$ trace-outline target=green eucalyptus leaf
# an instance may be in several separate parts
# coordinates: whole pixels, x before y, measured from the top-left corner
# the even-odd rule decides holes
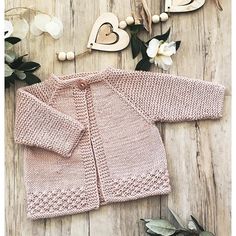
[[[178,41],[174,42],[176,43],[176,51],[179,49],[181,42],[182,41]]]
[[[10,82],[5,79],[5,88],[9,88],[10,86]]]
[[[202,231],[199,235],[200,236],[214,236],[214,234],[210,232],[206,231]]]
[[[177,223],[179,227],[184,228],[185,228],[185,226],[180,218],[173,210],[169,208],[169,210],[171,214]]]
[[[132,24],[134,25],[129,25],[129,27],[131,34],[136,34],[142,30],[143,28],[144,30],[144,28],[142,24]]]
[[[157,235],[159,234],[154,233],[152,230],[148,229],[146,231],[147,234],[156,236]]]
[[[135,35],[131,35],[131,39],[130,40],[132,53],[133,59],[136,58],[140,51],[141,47],[140,41],[138,37]]]
[[[21,41],[21,39],[16,37],[7,37],[9,38],[5,38],[5,41],[14,45],[15,44]]]
[[[8,51],[12,49],[13,46],[14,45],[8,42],[5,42],[5,51]]]
[[[11,76],[14,71],[9,65],[5,64],[5,77]]]
[[[143,219],[139,219],[147,223],[148,222],[152,220],[153,219],[145,219],[141,218]]]
[[[23,60],[24,57],[28,55],[29,54],[26,54],[17,58],[11,63],[11,67],[16,69],[17,68],[23,63],[24,63]]]
[[[156,234],[160,234],[164,236],[168,236],[172,235],[176,232],[176,228],[169,222],[166,220],[161,219],[157,220],[151,220],[150,222],[146,223],[146,227]]]
[[[143,58],[149,59],[149,58],[146,51],[147,51],[147,47],[143,41],[142,42],[140,48],[141,49],[141,53]]]
[[[35,75],[29,72],[25,72],[26,75],[25,82],[30,85],[41,82],[41,80]]]
[[[151,64],[148,58],[144,58],[140,60],[136,66],[135,70],[149,71],[148,70],[150,69],[151,65]]]
[[[195,224],[198,229],[198,231],[205,231],[203,227],[199,224],[197,220],[191,215],[191,218]]]
[[[170,32],[170,27],[167,32],[161,35],[160,35],[155,36],[146,42],[148,43],[154,38],[158,39],[159,41],[163,40],[161,41],[166,41],[168,39]]]
[[[15,70],[15,73],[17,77],[21,80],[24,80],[26,78],[26,74],[23,72],[25,71]]]
[[[14,72],[13,72],[11,76],[7,77],[5,77],[5,81],[9,82],[13,84],[15,84],[15,80],[18,80],[18,78]]]
[[[196,225],[193,221],[190,220],[188,224],[188,229],[196,231],[198,231],[198,229]]]
[[[5,54],[5,61],[9,63],[11,63],[15,60],[16,56],[15,52],[11,51],[10,51],[6,53]]]
[[[153,38],[157,38],[155,39],[166,41],[168,38],[170,34],[170,27],[167,32],[161,35],[156,36]]]
[[[23,63],[16,69],[21,70],[27,72],[33,72],[37,70],[40,66],[40,64],[35,62],[25,62]]]

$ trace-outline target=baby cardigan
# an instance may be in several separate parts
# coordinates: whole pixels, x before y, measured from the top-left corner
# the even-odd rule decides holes
[[[136,199],[154,195],[168,194],[171,190],[169,180],[165,150],[155,122],[172,122],[220,118],[222,114],[224,95],[224,87],[218,84],[171,75],[148,72],[129,71],[108,68],[100,72],[79,73],[70,75],[58,76],[53,74],[44,82],[18,89],[17,96],[15,127],[15,142],[24,144],[25,178],[27,197],[27,216],[34,219],[52,217],[82,212],[97,208],[101,205],[110,203]]]

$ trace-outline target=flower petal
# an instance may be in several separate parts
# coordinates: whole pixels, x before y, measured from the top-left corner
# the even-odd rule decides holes
[[[149,61],[151,63],[155,63],[155,58],[150,58]]]
[[[162,55],[158,55],[160,56],[155,57],[155,64],[159,66],[157,67],[159,67],[164,70],[168,70],[172,64],[173,62],[171,58],[172,57]]]
[[[160,46],[158,50],[158,54],[163,54],[166,46],[169,44],[165,42],[164,42],[160,44]]]
[[[5,61],[9,63],[12,63],[16,58],[16,53],[13,51],[9,51],[6,53],[5,51]]]
[[[26,74],[23,72],[25,71],[15,70],[15,73],[20,80],[24,80],[26,78]]]
[[[6,32],[6,34],[4,34],[4,37],[5,38],[11,37],[9,36],[12,34],[13,30],[13,26],[11,22],[7,20],[5,20],[5,22],[4,33]]]
[[[52,17],[52,21],[58,24],[61,29],[62,31],[63,29],[63,25],[62,21],[58,18],[56,17]]]
[[[166,56],[170,56],[176,53],[176,43],[174,42],[170,42],[172,43],[165,43],[161,44],[160,48],[159,49],[158,53],[163,55]]]
[[[13,22],[14,28],[12,36],[17,37],[21,39],[24,39],[26,36],[29,30],[29,25],[27,21],[23,18],[22,19],[18,18],[14,19]]]
[[[5,41],[5,51],[8,51],[12,49],[13,45],[14,44],[8,43],[10,42]]]
[[[51,21],[51,17],[49,15],[45,14],[37,14],[34,19],[35,26],[42,31],[46,31],[45,28],[46,24],[50,22]]]
[[[32,22],[30,24],[30,31],[34,36],[38,36],[42,34],[44,32],[40,30],[35,24],[34,20],[32,20]]]
[[[14,71],[12,68],[10,68],[6,63],[5,66],[5,77],[11,76]]]
[[[160,42],[160,41],[154,38],[149,42],[148,46],[147,51],[146,49],[147,54],[150,58],[154,58],[157,54],[159,48]]]
[[[53,38],[58,39],[61,35],[61,31],[59,26],[55,22],[51,22],[47,24],[45,28],[46,29],[46,33],[47,31]]]
[[[57,39],[61,37],[63,32],[63,26],[62,22],[57,18],[55,17],[54,16],[50,22],[46,24],[45,28],[46,32],[47,32],[55,39]]]

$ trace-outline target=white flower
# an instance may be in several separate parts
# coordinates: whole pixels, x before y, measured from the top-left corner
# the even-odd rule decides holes
[[[11,22],[7,20],[5,20],[5,25],[4,32],[6,32],[6,34],[4,34],[4,38],[6,38],[10,37],[10,36],[13,32],[13,26]]]
[[[46,32],[51,35],[54,39],[59,39],[63,34],[63,24],[61,20],[56,17],[52,17],[46,14],[37,14],[31,22],[29,27],[28,22],[23,18],[17,18],[12,21],[5,20],[5,25],[4,38],[6,38],[12,36],[17,37],[21,39],[25,38],[30,28],[30,31],[33,35],[38,36]]]
[[[61,20],[56,17],[52,17],[46,14],[37,14],[34,19],[31,23],[30,30],[32,34],[36,36],[40,35],[45,32],[49,33],[54,39],[58,39],[62,36],[63,32],[63,25],[61,21]]]
[[[17,18],[12,21],[12,22],[14,30],[13,31],[12,36],[17,37],[21,39],[24,39],[26,36],[29,30],[29,25],[27,21],[23,18]]]
[[[150,62],[155,64],[156,65],[157,65],[164,70],[168,70],[171,65],[172,65],[172,61],[171,56],[176,53],[176,43],[174,42],[167,43],[167,42],[160,41],[157,39],[153,38],[149,43],[147,50],[147,54],[150,58]]]
[[[57,17],[52,17],[51,21],[45,25],[45,31],[49,33],[54,39],[58,39],[62,36],[63,32],[63,25],[60,19],[56,18]]]
[[[11,21],[5,20],[5,28],[4,32],[6,32],[6,35],[5,33],[4,38],[6,38],[11,37],[9,36],[16,37],[21,39],[25,38],[29,30],[29,26],[27,21],[23,18],[16,18]]]

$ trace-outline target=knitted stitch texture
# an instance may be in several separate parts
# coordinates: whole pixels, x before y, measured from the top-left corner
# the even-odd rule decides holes
[[[27,216],[34,219],[52,217],[88,211],[108,203],[132,200],[153,195],[168,194],[171,190],[169,180],[165,150],[155,122],[172,122],[220,118],[222,114],[224,97],[224,87],[218,84],[171,75],[146,72],[130,71],[108,68],[101,72],[79,73],[70,75],[58,76],[52,74],[48,79],[41,83],[18,89],[17,96],[15,127],[15,141],[24,145],[25,175],[27,198]]]

